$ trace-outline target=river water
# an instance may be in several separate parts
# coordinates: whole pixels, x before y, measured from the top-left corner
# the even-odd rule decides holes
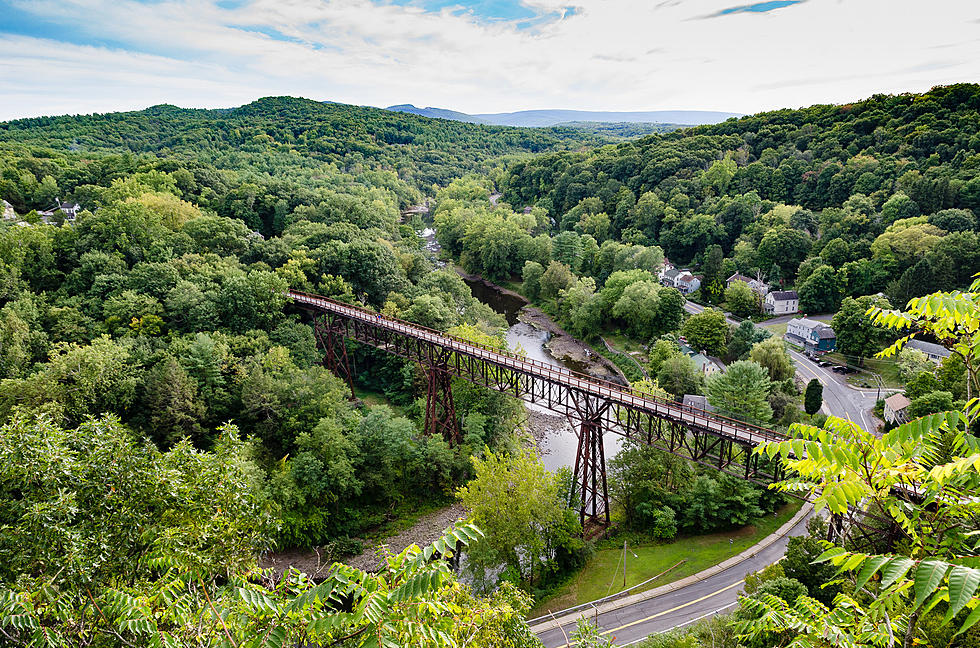
[[[521,349],[528,358],[582,373],[582,367],[576,363],[563,363],[552,356],[546,346],[551,334],[519,320],[520,312],[527,303],[522,298],[503,292],[481,281],[464,279],[475,297],[504,316],[509,326],[506,332],[506,340],[510,349],[515,350]],[[562,467],[574,468],[578,439],[577,432],[564,416],[557,414],[538,404],[525,403],[539,442],[538,447],[544,466],[549,470],[554,471]],[[602,440],[607,461],[617,453],[621,445],[621,436],[607,433]],[[421,234],[427,251],[435,258],[440,249],[433,229],[427,228]]]

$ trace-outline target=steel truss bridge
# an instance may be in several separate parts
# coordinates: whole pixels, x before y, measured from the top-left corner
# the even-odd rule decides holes
[[[784,440],[783,436],[769,430],[712,413],[633,392],[627,388],[504,351],[453,337],[415,324],[386,318],[370,311],[321,296],[288,291],[295,305],[311,313],[315,337],[325,354],[324,365],[351,385],[353,376],[344,340],[352,340],[418,362],[428,378],[425,429],[427,434],[438,434],[455,444],[461,439],[450,385],[453,376],[543,407],[566,417],[579,433],[573,477],[577,486],[573,495],[583,524],[609,524],[609,512],[603,434],[613,434],[644,443],[726,473],[765,485],[781,478],[781,466],[752,453],[754,447],[764,442]]]

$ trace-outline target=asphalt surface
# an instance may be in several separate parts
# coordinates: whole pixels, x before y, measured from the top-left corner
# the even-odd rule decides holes
[[[752,557],[724,571],[682,589],[619,609],[600,614],[595,619],[602,635],[613,639],[614,645],[625,645],[642,640],[652,634],[669,630],[718,613],[728,613],[735,607],[745,576],[781,559],[791,536],[806,534],[807,515],[797,523],[787,535]],[[538,635],[546,647],[551,648],[567,645],[566,636],[575,630],[575,621]]]

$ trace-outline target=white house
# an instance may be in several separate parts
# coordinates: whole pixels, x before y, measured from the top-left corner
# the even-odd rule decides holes
[[[769,286],[760,279],[753,279],[736,272],[726,280],[726,288],[731,287],[732,283],[740,282],[744,283],[757,294],[762,298],[766,297],[769,291]]]
[[[765,296],[764,307],[766,313],[772,315],[794,314],[799,311],[798,300],[798,296],[796,291],[772,291]]]
[[[884,410],[883,414],[886,421],[891,424],[900,424],[908,421],[908,414],[907,409],[912,402],[904,395],[899,393],[891,396],[884,400]]]
[[[916,349],[922,352],[932,361],[937,364],[941,364],[945,358],[951,356],[951,351],[942,345],[923,341],[917,339],[913,339],[908,342],[906,346],[912,348]]]
[[[684,269],[680,270],[667,263],[663,267],[658,274],[658,278],[661,284],[666,286],[675,288],[684,294],[690,294],[699,288],[701,284],[700,279],[692,274],[689,270]]]
[[[675,280],[680,273],[681,272],[669,264],[665,264],[658,274],[658,278],[661,284],[671,287],[675,287]]]
[[[65,221],[71,223],[75,221],[81,208],[78,203],[62,202],[59,197],[54,205],[46,210],[38,212],[44,222],[48,222],[50,218],[54,216],[57,211],[62,212]]]
[[[684,294],[689,294],[699,289],[701,283],[700,279],[687,270],[682,270],[677,276],[674,282],[674,287]]]

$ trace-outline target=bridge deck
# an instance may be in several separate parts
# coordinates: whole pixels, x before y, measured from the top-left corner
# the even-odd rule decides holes
[[[785,439],[776,432],[702,410],[684,406],[671,402],[636,394],[616,384],[600,380],[559,367],[486,347],[450,336],[412,323],[380,317],[377,313],[319,296],[289,290],[289,296],[298,304],[321,311],[331,313],[406,336],[426,341],[431,344],[499,366],[586,393],[616,404],[707,431],[712,434],[729,438],[741,445],[755,446],[768,441],[777,441]]]

